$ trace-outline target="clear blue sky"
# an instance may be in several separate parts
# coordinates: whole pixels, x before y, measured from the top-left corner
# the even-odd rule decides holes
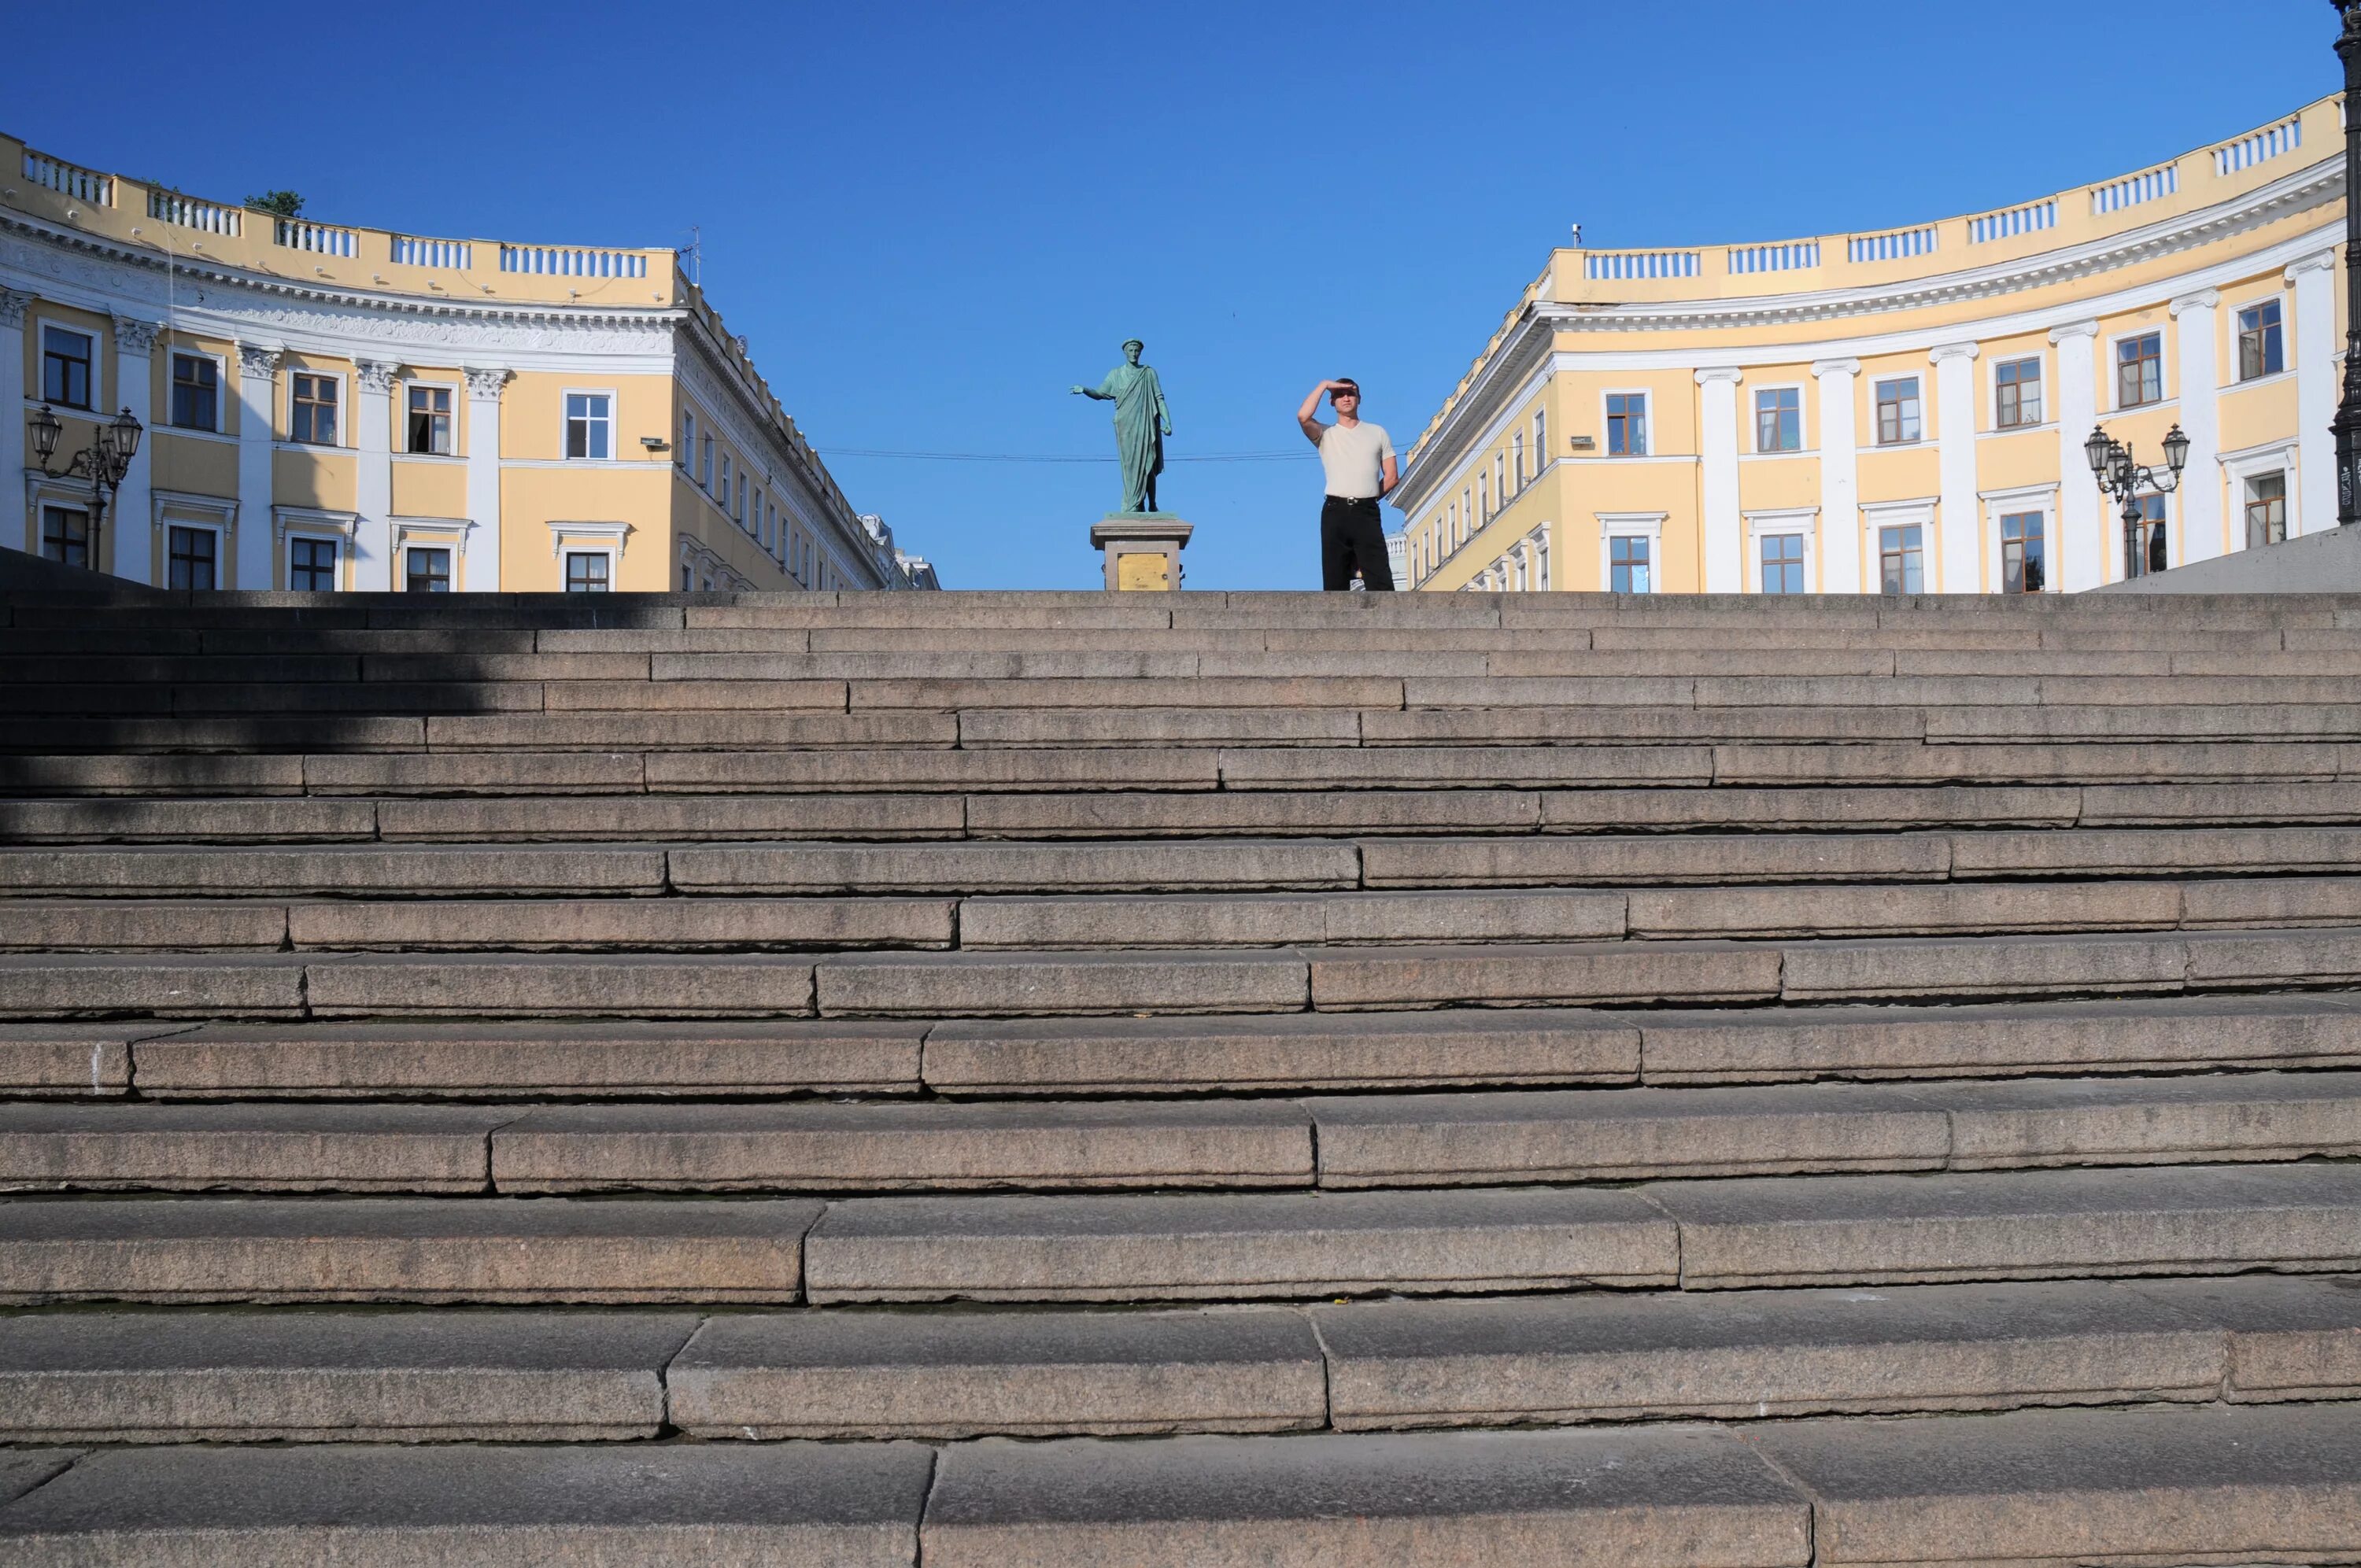
[[[221,199],[291,186],[315,216],[437,236],[664,246],[701,226],[706,288],[818,446],[975,453],[1111,455],[1107,409],[1066,393],[1113,367],[1125,336],[1144,337],[1175,409],[1173,455],[1290,452],[1294,406],[1318,378],[1352,374],[1405,448],[1573,220],[1594,246],[1708,243],[1889,226],[2010,202],[2125,170],[2224,137],[2335,90],[2334,15],[2325,0],[1828,0],[1500,4],[1065,3],[474,5],[403,27],[385,7],[247,0],[219,9],[125,0],[10,41],[0,126],[60,156]],[[838,458],[830,464],[857,508],[878,511],[955,587],[1094,587],[1086,526],[1120,499],[1114,466]],[[1187,556],[1191,587],[1312,587],[1319,472],[1309,450],[1284,462],[1173,464],[1161,499],[1200,526]]]

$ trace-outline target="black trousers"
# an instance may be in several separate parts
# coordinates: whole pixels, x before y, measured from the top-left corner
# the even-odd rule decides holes
[[[1321,552],[1324,590],[1345,591],[1356,569],[1369,591],[1391,591],[1395,589],[1378,499],[1325,497],[1321,521]]]

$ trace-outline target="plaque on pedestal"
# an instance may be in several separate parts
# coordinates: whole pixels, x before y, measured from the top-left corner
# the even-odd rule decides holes
[[[1192,525],[1170,512],[1112,513],[1091,527],[1092,545],[1104,553],[1104,587],[1112,591],[1176,591],[1181,585],[1180,554],[1193,532]]]

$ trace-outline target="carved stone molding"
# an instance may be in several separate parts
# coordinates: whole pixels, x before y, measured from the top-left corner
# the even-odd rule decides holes
[[[2333,249],[2301,258],[2286,267],[2284,276],[2292,284],[2300,274],[2314,270],[2334,270],[2336,265],[2336,257]]]
[[[1816,378],[1839,374],[1856,376],[1862,370],[1860,359],[1850,357],[1816,361],[1809,368]]]
[[[1694,374],[1697,383],[1701,386],[1721,383],[1737,384],[1744,379],[1744,372],[1737,367],[1722,367],[1697,369]]]
[[[513,372],[506,368],[466,367],[464,371],[471,400],[482,401],[497,401],[507,381],[511,378]]]
[[[2169,314],[2177,320],[2186,312],[2192,310],[2209,310],[2218,307],[2222,297],[2217,290],[2207,288],[2177,297],[2169,302]]]
[[[357,383],[362,391],[380,395],[390,394],[401,372],[400,364],[357,359],[355,363]]]
[[[37,297],[30,292],[4,289],[0,289],[0,326],[20,326],[27,310]]]
[[[2061,345],[2070,340],[2095,338],[2100,329],[2100,323],[2094,320],[2062,324],[2050,330],[2048,336],[2053,345]]]
[[[150,354],[162,329],[161,323],[115,313],[111,317],[118,351],[142,356]]]
[[[274,378],[285,350],[280,346],[241,344],[236,346],[242,374],[249,378]]]
[[[1981,345],[1973,342],[1967,342],[1938,345],[1929,351],[1929,362],[1939,364],[1951,359],[1973,360],[1981,356]]]

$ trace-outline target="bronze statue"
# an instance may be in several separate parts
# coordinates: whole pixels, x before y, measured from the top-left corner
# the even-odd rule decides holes
[[[1136,338],[1122,345],[1126,362],[1111,370],[1098,388],[1073,386],[1071,393],[1115,403],[1115,421],[1124,485],[1123,514],[1154,513],[1157,510],[1156,483],[1163,466],[1163,440],[1173,433],[1169,411],[1157,371],[1140,363],[1145,344]]]

